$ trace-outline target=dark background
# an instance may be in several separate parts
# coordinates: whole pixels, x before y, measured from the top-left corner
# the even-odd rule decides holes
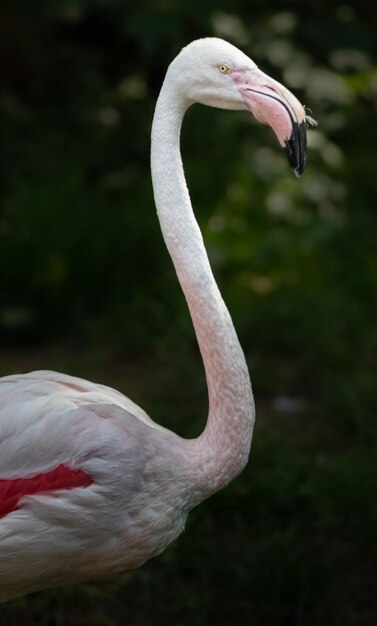
[[[218,35],[236,44],[312,109],[320,127],[309,132],[309,160],[306,174],[298,181],[292,174],[271,131],[253,122],[249,114],[194,107],[188,114],[183,128],[182,149],[189,187],[215,273],[247,355],[257,406],[257,420],[250,464],[239,479],[191,513],[185,534],[161,556],[137,571],[113,579],[36,594],[1,607],[1,625],[180,626],[373,626],[376,622],[376,429],[377,277],[376,158],[377,129],[376,10],[372,2],[313,2],[181,0],[134,2],[115,0],[4,0],[1,9],[3,69],[1,171],[3,190],[0,217],[0,374],[50,367],[112,385],[142,405],[155,420],[185,436],[197,435],[204,427],[207,405],[205,381],[189,316],[161,237],[153,204],[149,168],[149,138],[154,105],[167,66],[183,45],[200,36]]]

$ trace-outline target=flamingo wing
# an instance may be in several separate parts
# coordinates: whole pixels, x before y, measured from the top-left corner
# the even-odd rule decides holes
[[[161,551],[182,531],[187,510],[184,490],[188,479],[181,469],[184,464],[178,436],[155,424],[138,407],[133,413],[126,407],[137,406],[117,392],[92,383],[54,373],[38,373],[0,379],[0,601],[47,587],[76,582],[136,567]],[[177,468],[172,478],[171,467]],[[171,491],[165,486],[172,483]]]
[[[0,517],[18,508],[26,497],[63,489],[86,487],[93,483],[93,476],[99,475],[101,481],[108,473],[114,485],[117,476],[125,464],[132,464],[132,455],[138,459],[143,445],[142,440],[150,426],[157,427],[144,412],[126,397],[112,389],[80,379],[52,372],[34,372],[24,375],[10,376],[0,379]],[[122,475],[122,482],[127,484],[127,476]]]

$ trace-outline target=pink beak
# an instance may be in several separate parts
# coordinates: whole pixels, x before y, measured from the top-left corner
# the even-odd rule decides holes
[[[281,84],[262,72],[257,68],[250,70],[230,70],[229,75],[234,81],[242,97],[245,104],[259,122],[269,125],[274,131],[280,144],[286,152],[290,164],[298,177],[302,174],[305,168],[307,157],[305,112],[303,107],[294,95]]]

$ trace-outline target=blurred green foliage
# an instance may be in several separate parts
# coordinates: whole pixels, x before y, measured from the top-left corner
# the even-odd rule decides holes
[[[377,308],[376,129],[377,90],[375,10],[373,3],[279,1],[161,0],[133,3],[122,0],[55,0],[33,3],[23,0],[4,0],[1,10],[3,61],[1,173],[3,192],[0,220],[0,334],[4,349],[0,364],[2,372],[23,368],[27,351],[42,344],[47,363],[31,359],[33,365],[65,368],[74,373],[104,378],[145,404],[154,418],[190,435],[202,429],[206,398],[191,322],[161,238],[153,204],[149,167],[149,142],[153,108],[167,65],[184,44],[199,36],[218,35],[243,48],[262,69],[288,86],[312,111],[320,126],[309,132],[309,163],[301,180],[294,179],[271,131],[252,122],[249,114],[210,110],[197,106],[190,110],[183,128],[182,151],[192,199],[215,272],[249,360],[254,389],[261,416],[254,445],[252,466],[237,482],[193,515],[189,531],[178,546],[136,574],[114,582],[23,599],[5,614],[9,624],[98,624],[179,625],[230,624],[330,626],[372,625],[376,598],[372,548],[377,513],[372,502],[375,493]],[[66,354],[52,346],[63,343],[75,347]],[[191,380],[191,389],[181,389],[182,376]],[[126,370],[132,384],[119,380]]]

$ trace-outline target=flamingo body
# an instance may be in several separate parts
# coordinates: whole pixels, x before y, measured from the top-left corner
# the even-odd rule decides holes
[[[197,439],[186,440],[153,422],[141,408],[113,389],[59,373],[42,371],[0,378],[0,601],[49,587],[81,581],[136,567],[160,552],[182,532],[189,510],[238,475],[248,461],[254,422],[254,404],[247,365],[229,314],[212,274],[202,237],[193,213],[184,175],[179,142],[181,125],[186,109],[195,102],[221,108],[251,111],[257,119],[271,126],[297,175],[302,172],[306,161],[305,112],[296,98],[281,85],[261,72],[252,60],[229,43],[213,37],[193,42],[184,48],[169,67],[156,106],[152,129],[151,168],[156,207],[163,236],[188,305],[203,361],[208,389],[209,409],[205,429]]]
[[[6,562],[2,559],[0,566],[0,599],[4,600],[36,590],[69,582],[77,582],[93,577],[137,567],[161,551],[183,531],[188,510],[185,489],[184,461],[176,450],[177,472],[172,485],[172,453],[176,448],[176,435],[152,422],[140,408],[115,390],[80,379],[52,372],[33,372],[25,375],[4,377],[0,383],[0,475],[2,479],[16,481],[25,477],[51,472],[62,465],[90,477],[90,484],[82,487],[50,488],[47,483],[40,493],[22,497],[21,506],[0,518],[0,553],[6,555]]]

